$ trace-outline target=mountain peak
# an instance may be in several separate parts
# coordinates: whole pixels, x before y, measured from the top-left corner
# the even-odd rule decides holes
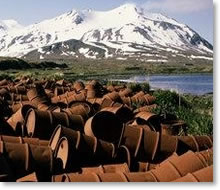
[[[144,10],[131,3],[127,3],[114,9],[107,11],[84,10],[78,11],[74,9],[57,17],[47,20],[45,20],[37,24],[29,26],[18,32],[8,32],[5,28],[6,24],[9,27],[16,25],[16,21],[11,20],[3,22],[3,28],[0,21],[0,29],[3,43],[0,46],[0,55],[10,55],[17,56],[17,54],[22,55],[33,50],[49,45],[74,39],[86,43],[102,43],[106,46],[101,49],[108,47],[130,52],[135,51],[139,52],[141,46],[143,51],[147,51],[152,48],[165,51],[170,51],[170,48],[173,52],[186,51],[194,51],[198,53],[212,53],[212,48],[210,44],[201,37],[193,30],[185,25],[178,22],[173,19],[159,13],[151,13]],[[136,44],[136,48],[132,48],[133,45]],[[148,47],[148,50],[143,48]]]
[[[138,8],[135,4],[131,3],[128,3],[124,4],[112,10],[112,11],[127,12],[132,13],[130,12],[137,13],[138,12]]]
[[[8,32],[12,30],[19,29],[21,29],[23,26],[19,24],[16,20],[10,19],[6,20],[0,20],[0,30],[3,31]]]

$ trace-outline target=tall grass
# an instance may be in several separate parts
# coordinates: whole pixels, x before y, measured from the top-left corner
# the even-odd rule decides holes
[[[176,93],[174,92],[158,90],[153,93],[153,94],[156,98],[156,103],[159,105],[157,109],[153,110],[155,113],[160,114],[172,114],[176,115],[179,119],[181,119],[185,121],[187,125],[187,130],[189,134],[196,135],[212,135],[213,133],[213,99],[212,95],[197,96],[193,95],[180,95],[180,96]]]

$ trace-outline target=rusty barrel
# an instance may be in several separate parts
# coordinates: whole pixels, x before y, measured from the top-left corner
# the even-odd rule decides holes
[[[14,175],[12,169],[11,171],[11,167],[10,167],[8,162],[3,154],[0,153],[0,164],[1,162],[0,167],[0,182],[11,182],[15,181]]]
[[[65,93],[66,92],[74,90],[69,87],[65,87],[61,86],[62,87],[56,87],[54,91],[54,95],[57,96]]]
[[[81,116],[77,115],[68,115],[67,113],[63,112],[59,113],[53,112],[30,109],[27,114],[25,120],[24,127],[27,131],[28,136],[31,137],[37,137],[43,139],[49,139],[51,136],[56,126],[60,124],[77,130],[81,130],[82,132],[83,128],[84,122]]]
[[[107,111],[100,111],[92,117],[88,119],[85,125],[84,130],[85,134],[89,136],[97,137],[99,139],[104,140],[110,142],[118,142],[120,138],[123,126],[122,124],[116,115],[111,112]]]
[[[160,136],[159,132],[156,132],[145,129],[143,129],[143,133],[141,142],[137,157],[139,161],[153,161],[155,158],[158,148],[159,144],[159,140]]]
[[[29,101],[31,101],[34,105],[40,109],[46,110],[49,109],[50,104],[51,106],[51,102],[50,100],[45,92],[44,88],[40,84],[36,84],[36,87],[29,90],[28,90],[27,94]]]
[[[178,147],[177,152],[178,154],[182,154],[188,151],[188,150],[192,150],[192,151],[196,152],[204,150],[211,148],[212,148],[213,144],[212,138],[209,137],[211,136],[202,135],[204,136],[194,136],[188,135],[190,136],[179,136],[178,139]]]
[[[81,81],[75,81],[73,85],[73,87],[76,91],[80,91],[84,89],[85,87],[84,83]]]
[[[35,108],[31,105],[26,104],[28,105],[23,105],[17,112],[10,117],[7,121],[10,125],[11,126],[12,126],[14,131],[16,131],[16,128],[18,124],[20,125],[24,123],[24,120],[26,115],[29,110],[29,109],[33,108]]]
[[[6,86],[8,84],[8,80],[6,79],[4,79],[0,81],[0,86]]]
[[[69,174],[64,174],[53,176],[52,177],[52,182],[100,182],[100,180],[98,176],[96,175],[98,174],[91,173],[83,174],[67,173]]]
[[[130,97],[121,97],[122,103],[128,106],[129,107],[133,106],[132,105],[132,102]]]
[[[105,98],[112,100],[114,102],[121,102],[121,99],[118,92],[114,91],[110,93],[108,93],[102,97]]]
[[[183,177],[177,179],[172,182],[213,182],[213,165],[212,165],[192,173],[189,173]]]
[[[145,112],[140,112],[135,115],[136,122],[139,126],[140,125],[146,124],[153,128],[157,131],[160,131],[160,119],[159,115],[153,114],[155,113],[147,112],[143,111]]]
[[[154,168],[158,165],[157,164],[146,162],[137,162],[136,164],[135,171],[138,172],[145,172],[149,171],[153,169],[156,169]]]
[[[126,163],[130,169],[131,163],[131,157],[129,149],[125,146],[124,145],[120,145],[122,146],[119,146],[119,148],[117,148],[114,158],[114,163]]]
[[[159,166],[152,170],[150,171],[154,174],[158,181],[163,182],[173,181],[174,180],[184,176],[188,174],[199,170],[208,166],[205,162],[194,153],[190,151],[188,151],[188,152],[178,157],[165,161],[159,165]]]
[[[120,97],[124,97],[129,96],[132,94],[132,89],[128,88],[126,88],[124,89],[119,91],[119,93]]]
[[[69,108],[65,109],[66,112],[70,114],[79,115],[81,115],[83,117],[84,121],[85,121],[94,114],[94,110],[91,103],[87,102],[81,102],[75,101],[77,102],[73,102],[70,106],[69,104]]]
[[[133,113],[144,112],[142,111],[147,112],[151,112],[155,109],[157,108],[157,104],[153,104],[151,105],[147,105],[140,107],[133,111],[135,112]]]
[[[173,155],[174,152],[175,154],[178,148],[178,141],[179,143],[177,136],[164,135],[162,134],[161,133],[158,146],[156,156],[156,160],[161,161],[166,159],[172,155]]]
[[[86,173],[94,173],[98,174],[103,173],[111,173],[126,172],[130,172],[128,165],[125,163],[121,164],[116,164],[102,165],[95,167],[81,168],[81,172],[79,172],[83,174]]]
[[[126,106],[120,105],[122,106],[114,107],[107,107],[102,109],[101,111],[108,111],[114,113],[119,119],[122,123],[126,123],[127,122],[133,118],[133,114],[131,110],[132,109],[130,109]]]
[[[113,158],[115,154],[115,146],[111,143],[110,143],[96,139],[98,138],[87,136],[77,131],[71,130],[71,129],[60,126],[58,126],[55,130],[50,140],[49,144],[52,149],[55,153],[56,157],[60,159],[63,164],[63,168],[70,171],[75,171],[79,170],[79,167],[87,166],[91,166],[97,164],[113,163],[112,162]],[[65,154],[61,154],[58,152],[65,152]]]
[[[11,93],[19,94],[26,95],[27,91],[26,87],[24,86],[16,86],[18,87],[12,86],[8,86],[8,91]]]
[[[139,151],[141,145],[143,134],[143,130],[142,128],[138,128],[133,126],[125,126],[120,144],[123,145],[124,145],[128,148],[130,153],[132,157],[136,157]]]
[[[186,123],[184,121],[180,120],[166,120],[168,121],[163,121],[161,124],[161,133],[167,135],[180,135],[181,133],[185,134],[186,132]]]
[[[41,140],[38,138],[32,138],[22,137],[18,136],[20,137],[12,136],[0,135],[0,141],[12,143],[19,143],[24,144],[24,143],[36,145],[43,146],[47,146],[49,145],[49,141],[45,140]]]
[[[12,168],[12,170],[17,178],[22,177],[32,172],[33,171],[35,171],[39,173],[39,178],[45,178],[49,177],[46,174],[52,173],[53,169],[53,158],[52,151],[49,147],[45,146],[28,145],[27,143],[22,144],[16,143],[12,143],[4,142],[4,144],[1,140],[0,145],[1,154],[5,155],[6,159],[8,160],[10,165]]]

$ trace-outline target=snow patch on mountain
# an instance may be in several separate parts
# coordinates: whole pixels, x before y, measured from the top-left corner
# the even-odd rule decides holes
[[[178,54],[182,52],[187,51],[211,56],[213,52],[213,46],[210,44],[197,33],[186,25],[178,22],[177,21],[162,14],[147,12],[133,4],[126,4],[109,11],[102,11],[86,10],[80,11],[72,10],[69,12],[54,18],[45,20],[39,23],[24,27],[20,26],[16,21],[0,21],[0,36],[2,36],[0,42],[0,56],[10,56],[21,57],[31,52],[36,50],[42,55],[50,53],[41,50],[41,48],[48,46],[52,47],[46,50],[54,54],[55,44],[62,42],[59,53],[63,56],[73,55],[77,54],[76,50],[71,48],[66,41],[73,40],[78,40],[85,44],[89,44],[96,48],[102,49],[105,53],[105,58],[124,55],[136,55],[140,56],[145,53],[147,54],[151,51],[165,51],[172,54]],[[97,57],[97,52],[89,50],[83,47],[77,51],[86,58],[93,58]]]

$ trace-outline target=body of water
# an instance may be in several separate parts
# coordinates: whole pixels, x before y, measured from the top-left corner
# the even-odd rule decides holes
[[[166,75],[162,74],[160,75],[140,76],[135,76],[128,79],[122,80],[118,80],[120,81],[131,82],[135,82],[140,83],[149,82],[151,88],[156,89],[172,90],[181,93],[188,93],[193,94],[200,95],[213,92],[213,75],[211,74],[191,74],[171,75]]]

